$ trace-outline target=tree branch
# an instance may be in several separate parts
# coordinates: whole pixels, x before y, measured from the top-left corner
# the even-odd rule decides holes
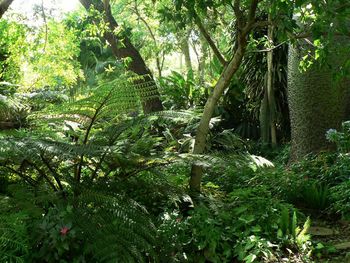
[[[0,2],[0,20],[1,18],[5,12],[6,12],[13,1],[14,0],[2,0],[4,1]]]
[[[251,31],[255,23],[256,16],[256,12],[259,1],[260,0],[252,0],[248,13],[248,19],[246,24],[243,30],[243,34],[246,35]]]
[[[33,186],[36,186],[37,182],[33,179],[31,177],[27,176],[20,172],[8,166],[4,166],[4,168],[8,169],[10,171],[15,174],[16,174],[28,183]]]
[[[36,164],[27,160],[26,160],[29,165],[30,165],[37,170],[37,171],[42,178],[45,178],[48,183],[55,192],[57,192],[57,189],[53,183],[43,170],[39,168]]]
[[[46,166],[48,169],[52,174],[55,180],[58,185],[60,190],[62,191],[64,190],[60,180],[59,177],[58,173],[53,169],[47,159],[45,159],[41,154],[41,158],[43,162]]]
[[[227,62],[223,55],[221,53],[216,45],[207,31],[202,23],[202,22],[200,18],[196,12],[195,14],[194,12],[195,22],[204,38],[205,38],[207,42],[211,48],[213,52],[223,66],[227,66]]]

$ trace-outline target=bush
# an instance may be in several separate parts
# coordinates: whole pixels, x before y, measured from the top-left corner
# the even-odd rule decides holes
[[[158,232],[161,238],[171,237],[171,243],[161,251],[175,262],[194,262],[194,258],[200,262],[231,262],[235,259],[244,262],[278,262],[284,257],[290,257],[286,251],[288,247],[293,253],[302,255],[307,260],[310,256],[310,243],[305,233],[307,227],[302,231],[297,226],[295,213],[293,221],[294,225],[283,224],[294,231],[288,232],[281,229],[282,211],[291,211],[292,207],[280,202],[272,196],[270,192],[262,187],[235,190],[222,200],[218,198],[210,198],[190,212],[190,217],[183,217],[178,211],[164,214]]]

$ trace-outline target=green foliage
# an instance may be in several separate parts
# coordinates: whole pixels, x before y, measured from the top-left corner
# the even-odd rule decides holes
[[[334,213],[339,214],[345,219],[346,219],[350,218],[350,185],[349,181],[346,181],[342,183],[337,185],[330,188],[330,201],[331,199],[330,211]]]
[[[27,262],[27,259],[29,251],[29,240],[26,223],[28,216],[25,212],[21,212],[5,213],[1,210],[0,219],[0,260],[3,262]],[[4,196],[0,196],[0,201],[1,205],[4,205],[6,201]]]
[[[173,70],[170,76],[164,77],[159,80],[161,85],[165,100],[164,101],[164,106],[168,109],[176,110],[185,109],[192,107],[201,105],[203,102],[203,98],[205,94],[206,87],[200,87],[196,85],[194,80],[188,73],[186,78],[184,75],[174,71]]]
[[[26,34],[28,29],[25,25],[12,21],[2,19],[0,22],[0,81],[6,81],[11,83],[18,84],[21,79],[21,65],[23,62],[23,56],[26,55],[27,49],[27,45]]]
[[[309,217],[306,220],[302,228],[299,228],[297,224],[298,220],[296,211],[293,211],[292,216],[290,216],[290,211],[283,207],[279,221],[278,237],[282,239],[286,240],[286,243],[291,242],[299,247],[300,249],[305,250],[310,249],[310,235],[307,234],[311,224],[311,221]]]
[[[31,236],[34,251],[31,254],[31,259],[33,262],[41,260],[48,262],[60,261],[67,262],[71,261],[74,262],[78,262],[77,258],[81,257],[83,245],[82,241],[77,236],[79,230],[74,227],[73,229],[72,210],[72,206],[62,207],[53,206],[55,207],[49,207],[48,210],[42,218],[36,220],[36,221],[32,226],[32,231]],[[81,220],[85,220],[83,217]]]
[[[0,129],[4,129],[15,128],[23,127],[25,126],[27,122],[26,118],[27,118],[29,108],[17,98],[13,98],[5,96],[4,96],[0,94]]]
[[[229,193],[227,198],[220,200],[214,197],[210,198],[203,204],[194,208],[189,217],[184,217],[180,214],[175,212],[164,215],[163,222],[159,228],[160,235],[170,236],[174,237],[169,247],[162,247],[170,251],[161,251],[172,257],[173,262],[186,260],[191,262],[195,259],[201,262],[230,262],[235,258],[243,262],[257,262],[278,261],[285,257],[284,249],[286,246],[300,252],[306,261],[309,257],[310,247],[306,233],[309,224],[308,220],[302,230],[297,227],[296,216],[293,217],[293,225],[289,225],[289,221],[285,223],[287,229],[293,229],[293,232],[285,232],[281,236],[281,223],[283,219],[283,211],[289,210],[286,205],[273,198],[270,193],[263,188],[245,188]]]
[[[328,130],[326,136],[329,141],[334,143],[337,145],[337,149],[339,153],[348,153],[350,150],[350,121],[347,121],[342,123],[341,131],[336,131],[338,130],[332,129]]]
[[[25,89],[41,88],[48,87],[51,89],[62,90],[78,83],[76,82],[83,77],[80,68],[80,63],[76,60],[80,53],[78,40],[75,31],[66,27],[64,23],[51,20],[45,26],[41,27],[36,36],[30,44],[31,45],[30,60],[24,73],[24,79],[22,83]]]
[[[302,198],[301,203],[302,201],[305,205],[305,206],[312,209],[316,209],[321,211],[329,207],[329,201],[330,193],[328,185],[317,182],[307,181],[309,182],[305,182],[304,186],[302,188]]]

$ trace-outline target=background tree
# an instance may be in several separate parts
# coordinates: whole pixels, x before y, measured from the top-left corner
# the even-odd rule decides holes
[[[163,108],[157,86],[149,69],[146,65],[138,50],[134,47],[129,38],[125,33],[120,31],[121,29],[113,16],[109,0],[102,1],[98,0],[94,1],[90,0],[79,0],[88,12],[93,8],[101,14],[108,29],[104,32],[104,36],[110,45],[113,53],[116,58],[122,60],[128,58],[132,59],[126,63],[128,69],[143,78],[140,82],[141,89],[146,96],[143,102],[143,108],[145,113],[162,110]]]

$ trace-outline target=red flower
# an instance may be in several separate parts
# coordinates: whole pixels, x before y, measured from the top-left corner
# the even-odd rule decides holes
[[[70,229],[67,227],[62,227],[60,231],[60,234],[64,236],[67,235]]]

